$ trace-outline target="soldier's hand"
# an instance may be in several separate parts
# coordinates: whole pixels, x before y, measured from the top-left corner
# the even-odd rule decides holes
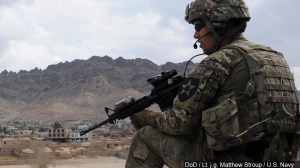
[[[130,116],[130,118],[131,122],[136,129],[139,129],[149,124],[146,122],[150,119],[150,115],[151,111],[145,110],[142,111],[137,113],[136,113]]]

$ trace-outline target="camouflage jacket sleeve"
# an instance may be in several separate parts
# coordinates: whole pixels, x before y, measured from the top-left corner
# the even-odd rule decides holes
[[[219,51],[201,61],[194,69],[190,74],[179,90],[178,94],[174,100],[174,104],[172,108],[169,109],[162,113],[158,113],[152,117],[149,121],[149,125],[151,125],[166,133],[174,135],[178,135],[193,134],[198,131],[198,129],[201,125],[201,114],[202,110],[207,108],[215,96],[217,92],[219,87],[225,82],[231,70],[232,65],[231,64],[232,56],[228,56],[228,53],[225,51]]]

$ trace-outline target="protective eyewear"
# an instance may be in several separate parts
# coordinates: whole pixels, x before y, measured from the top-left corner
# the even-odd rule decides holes
[[[195,21],[194,24],[194,28],[196,32],[198,32],[203,28],[205,27],[205,23],[202,21]]]

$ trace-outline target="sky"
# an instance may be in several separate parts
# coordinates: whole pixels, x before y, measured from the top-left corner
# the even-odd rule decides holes
[[[35,68],[44,69],[49,65],[79,59],[88,59],[93,55],[102,56],[108,55],[114,59],[121,57],[126,59],[143,58],[148,59],[159,65],[169,62],[177,63],[186,61],[196,54],[202,53],[201,49],[196,50],[192,47],[195,41],[193,37],[194,27],[183,20],[186,6],[192,0],[91,0],[0,0],[0,71],[4,70],[17,72],[21,70],[30,70]],[[268,46],[283,53],[295,77],[297,88],[300,89],[300,64],[298,50],[300,46],[300,25],[299,21],[300,11],[300,0],[245,0],[251,16],[245,35],[248,40]],[[193,60],[195,62],[201,61],[204,57],[200,57]]]

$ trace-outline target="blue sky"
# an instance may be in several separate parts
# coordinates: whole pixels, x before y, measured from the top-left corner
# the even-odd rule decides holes
[[[203,52],[199,49],[195,51],[192,46],[195,41],[193,37],[193,27],[184,21],[185,6],[192,1],[188,0],[153,0],[149,1],[137,0],[28,0],[0,0],[0,72],[5,69],[9,71],[30,70],[36,67],[44,69],[49,65],[76,59],[87,59],[94,55],[102,56],[108,55],[114,58],[122,57],[127,59],[140,58],[146,58],[158,64],[163,64],[169,61],[174,62],[184,62],[194,55]],[[300,0],[291,0],[287,1],[281,0],[246,0],[252,18],[248,25],[245,35],[249,40],[269,46],[283,53],[295,75],[297,85],[300,89],[300,66],[298,52],[300,41],[300,25],[298,19],[300,12],[299,8]],[[204,57],[193,60],[197,63]]]

